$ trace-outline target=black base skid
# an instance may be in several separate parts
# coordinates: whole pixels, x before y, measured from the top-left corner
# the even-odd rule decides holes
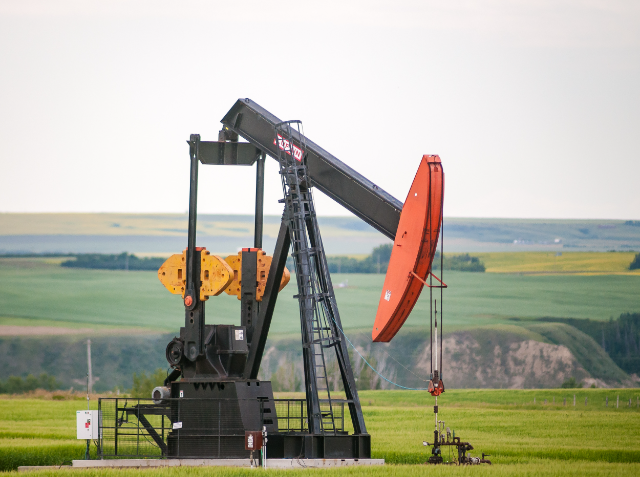
[[[363,459],[371,457],[371,442],[369,434],[349,434],[345,429],[345,414],[349,414],[349,402],[345,400],[333,400],[333,413],[336,425],[334,433],[310,434],[306,399],[274,399],[270,382],[254,380],[238,381],[198,381],[186,379],[171,384],[171,398],[145,399],[119,398],[103,398],[99,400],[100,418],[100,458],[205,458],[209,459],[250,458],[251,452],[245,448],[246,432],[267,431],[266,458],[306,458]]]
[[[371,459],[371,440],[370,435],[321,435],[299,434],[278,434],[268,435],[267,450],[267,458],[285,458],[314,459],[318,458],[337,459]]]

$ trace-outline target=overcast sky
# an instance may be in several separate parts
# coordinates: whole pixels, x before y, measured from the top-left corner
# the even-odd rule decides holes
[[[221,118],[239,97],[249,97],[281,119],[302,119],[307,136],[403,202],[423,153],[441,155],[446,177],[445,215],[461,217],[581,218],[640,219],[640,2],[611,0],[491,1],[182,1],[0,0],[0,212],[185,212],[188,206],[188,134],[201,133],[203,140],[216,140]],[[255,169],[201,166],[200,213],[253,213]],[[267,169],[266,214],[280,214],[280,183],[275,161],[270,158]],[[317,211],[322,215],[347,215],[348,211],[317,193]]]

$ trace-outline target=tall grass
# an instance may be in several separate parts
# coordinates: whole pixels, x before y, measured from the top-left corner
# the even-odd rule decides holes
[[[426,475],[433,476],[457,476],[502,477],[513,476],[536,477],[553,477],[562,476],[575,477],[598,476],[610,477],[627,476],[637,476],[640,471],[640,463],[614,463],[573,460],[569,461],[550,461],[546,459],[533,459],[526,462],[512,461],[504,464],[484,465],[472,467],[409,465],[359,466],[325,469],[321,470],[312,468],[284,470],[269,469],[268,470],[226,467],[181,467],[142,469],[80,469],[72,471],[74,476],[135,477],[148,477],[152,476],[165,477],[202,477],[206,476],[225,477],[245,477],[255,472],[266,477],[294,477],[301,476],[346,477],[422,477]],[[60,469],[44,469],[18,474],[24,476],[60,477]]]

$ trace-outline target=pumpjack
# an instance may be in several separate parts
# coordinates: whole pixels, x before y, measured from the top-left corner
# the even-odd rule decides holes
[[[179,335],[167,345],[166,356],[172,370],[162,387],[154,389],[154,402],[182,400],[180,428],[169,433],[165,450],[168,457],[205,457],[213,442],[224,442],[223,457],[247,457],[248,451],[243,447],[244,431],[264,430],[268,435],[266,450],[271,458],[371,458],[371,440],[365,424],[316,215],[312,189],[318,189],[395,242],[371,338],[375,341],[390,341],[408,317],[429,275],[441,228],[444,176],[439,156],[424,156],[404,204],[304,136],[301,121],[282,121],[249,99],[239,99],[224,117],[217,141],[203,141],[197,133],[188,139],[190,163],[190,191],[187,247],[183,253],[170,256],[157,273],[167,289],[183,298],[186,319]],[[225,166],[256,166],[255,233],[253,247],[243,248],[240,253],[223,259],[196,245],[198,171],[199,164]],[[278,425],[284,421],[276,405],[270,382],[257,379],[279,292],[287,285],[290,275],[285,265],[290,251],[293,259],[300,316],[306,399],[298,427]],[[278,161],[283,193],[283,215],[273,255],[269,256],[262,250],[265,162],[267,155]],[[205,324],[205,305],[209,298],[224,293],[237,296],[240,301],[241,325]],[[336,399],[330,388],[326,364],[330,353],[337,362],[346,399]],[[208,430],[189,433],[190,419],[200,421],[217,412],[217,428]],[[339,423],[338,410],[348,408],[352,433]],[[229,405],[224,412],[210,404],[222,400]],[[260,402],[259,413],[253,403]]]

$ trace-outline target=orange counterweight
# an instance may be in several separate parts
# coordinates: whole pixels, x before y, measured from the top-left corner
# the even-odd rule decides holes
[[[437,247],[442,220],[442,209],[444,193],[444,175],[439,155],[424,155],[417,172],[402,210],[390,260],[380,298],[372,335],[373,342],[388,342],[394,337],[408,317],[419,297],[425,282],[431,271],[432,263]]]

